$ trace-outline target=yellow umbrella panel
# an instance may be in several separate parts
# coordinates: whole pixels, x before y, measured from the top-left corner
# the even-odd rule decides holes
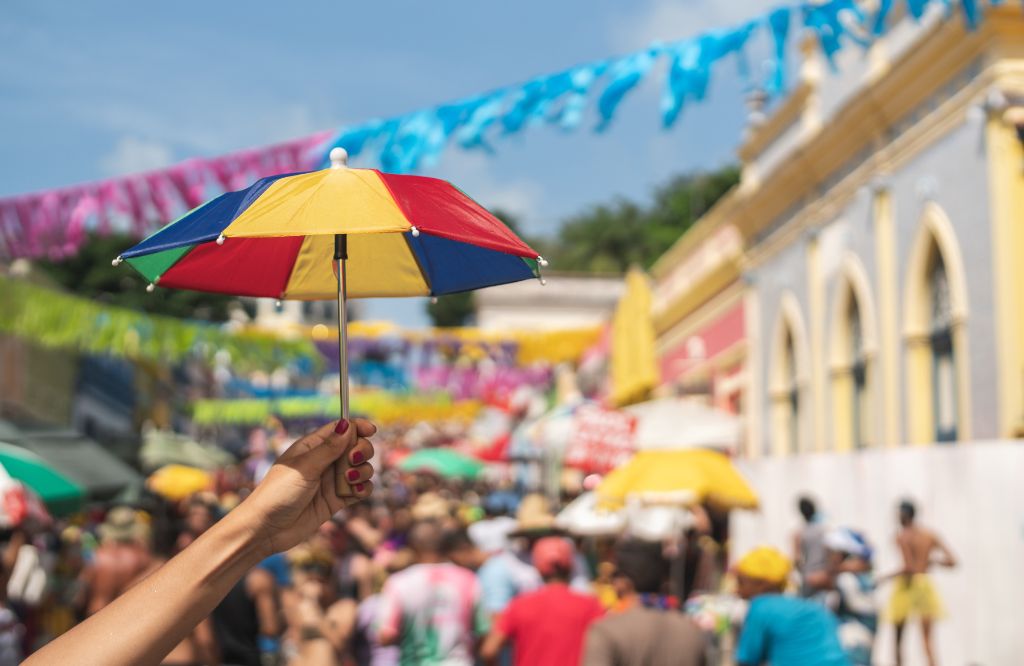
[[[603,505],[611,507],[623,506],[629,498],[651,503],[692,504],[706,501],[711,504],[727,509],[738,508],[754,509],[758,506],[758,497],[727,456],[715,451],[700,449],[681,450],[655,450],[638,452],[630,461],[611,472],[596,490]]]

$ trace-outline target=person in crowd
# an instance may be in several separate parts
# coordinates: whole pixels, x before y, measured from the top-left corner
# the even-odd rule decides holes
[[[625,539],[616,547],[613,579],[619,601],[616,611],[591,625],[587,633],[582,661],[583,666],[616,666],[626,664],[648,666],[702,666],[705,662],[704,641],[699,629],[688,617],[675,611],[677,604],[663,593],[668,580],[668,563],[664,560],[660,544]]]
[[[265,568],[256,566],[232,587],[211,615],[222,658],[226,664],[242,666],[260,666],[263,655],[274,656],[279,652],[279,638],[281,631],[277,586],[273,574]]]
[[[415,558],[415,564],[391,576],[384,586],[379,604],[379,640],[384,645],[399,645],[401,664],[471,666],[474,662],[477,640],[487,632],[490,621],[482,609],[480,587],[473,572],[445,560],[442,550],[443,533],[439,523],[431,520],[414,523],[407,540]]]
[[[830,584],[827,568],[827,560],[824,539],[827,529],[815,503],[810,497],[802,496],[798,500],[798,510],[804,523],[794,536],[793,557],[800,580],[800,595],[804,597],[815,596],[828,588]]]
[[[218,517],[218,508],[216,504],[216,498],[197,494],[189,498],[184,505],[184,526],[178,538],[177,546],[178,550],[182,550],[189,544],[210,528],[216,521]]]
[[[371,594],[373,585],[372,561],[358,548],[343,519],[335,516],[320,528],[319,534],[326,542],[332,555],[334,572],[333,580],[337,588],[338,598],[349,599],[358,602]]]
[[[479,570],[491,556],[477,545],[470,536],[466,528],[454,530],[446,531],[443,538],[443,550],[449,560],[458,565],[475,572]]]
[[[481,658],[487,663],[495,663],[503,646],[507,643],[512,643],[515,666],[557,666],[579,663],[585,634],[590,624],[603,615],[603,609],[597,598],[570,590],[568,584],[573,570],[575,551],[569,541],[556,535],[537,540],[532,550],[532,562],[542,577],[544,584],[540,589],[514,598],[495,623],[481,650]]]
[[[913,502],[904,499],[898,506],[898,516],[900,527],[896,537],[903,563],[901,571],[894,576],[894,584],[888,608],[888,616],[895,626],[895,656],[897,665],[902,664],[902,644],[906,622],[913,617],[920,618],[925,655],[930,666],[936,663],[932,639],[933,623],[942,617],[944,611],[940,597],[928,572],[933,565],[951,568],[956,566],[956,560],[950,550],[936,533],[916,523],[916,508]]]
[[[271,553],[288,550],[310,536],[323,522],[350,503],[366,499],[373,491],[372,445],[367,438],[377,430],[368,422],[357,418],[352,424],[345,420],[329,424],[295,442],[271,468],[264,479],[240,505],[171,560],[95,614],[25,660],[25,665],[64,664],[119,666],[159,662],[204,619],[245,574]],[[359,476],[353,482],[354,497],[338,497],[335,490],[333,466],[344,454]],[[323,640],[311,635],[308,640],[323,648]]]
[[[847,666],[849,662],[839,642],[837,620],[825,607],[816,602],[783,594],[788,581],[791,565],[785,555],[773,547],[758,547],[747,553],[736,565],[737,591],[740,597],[750,602],[740,635],[735,657],[736,663],[745,666],[756,666],[767,663],[773,666],[803,666],[809,664],[820,666]]]
[[[322,539],[313,537],[287,553],[293,569],[293,588],[287,593],[286,614],[288,625],[284,651],[290,663],[302,664],[304,637],[313,629],[317,635],[324,637],[332,647],[336,657],[341,656],[349,646],[355,624],[357,603],[354,596],[343,596],[336,580],[335,558]]]
[[[358,604],[356,618],[356,624],[350,651],[357,666],[398,666],[400,659],[400,649],[394,645],[385,645],[380,642],[378,619],[382,589],[387,576],[385,572],[378,572],[374,579],[374,587],[372,593]]]
[[[526,542],[553,534],[554,522],[549,510],[547,499],[540,495],[528,495],[519,503],[515,525],[504,522],[494,526],[488,525],[488,529],[481,534],[481,529],[470,526],[469,534],[482,549],[491,554],[478,571],[485,610],[495,619],[516,596],[539,588],[542,583],[541,577],[530,561],[528,549],[518,548],[511,540],[512,536]]]
[[[174,647],[161,663],[167,666],[177,666],[193,664],[211,665],[220,664],[221,660],[212,618],[207,616],[199,622],[193,631]],[[166,563],[176,552],[177,527],[172,518],[173,510],[162,503],[153,513],[152,524],[152,542],[153,556],[148,566],[129,584],[129,588],[140,583]]]
[[[829,572],[833,582],[834,596],[830,605],[839,622],[839,640],[851,663],[857,666],[870,666],[877,624],[877,611],[874,595],[876,586],[872,569],[872,549],[860,533],[846,528],[834,528],[827,533],[824,542],[828,552]]]
[[[150,566],[152,557],[149,544],[149,529],[139,519],[135,510],[125,505],[111,508],[99,529],[100,541],[91,561],[82,571],[82,581],[86,596],[85,616],[90,616],[100,611],[118,597]]]

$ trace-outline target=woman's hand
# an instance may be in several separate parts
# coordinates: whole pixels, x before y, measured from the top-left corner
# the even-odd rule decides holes
[[[254,539],[266,555],[287,550],[305,539],[337,511],[370,495],[374,486],[371,481],[374,471],[369,461],[373,456],[373,446],[367,438],[376,433],[376,427],[366,420],[354,419],[351,424],[343,420],[329,424],[295,442],[278,459],[250,496],[235,510],[243,513],[253,532]],[[349,481],[355,497],[337,497],[333,464],[346,454],[351,465]]]

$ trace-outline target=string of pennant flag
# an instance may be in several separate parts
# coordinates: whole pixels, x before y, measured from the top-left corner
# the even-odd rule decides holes
[[[807,30],[817,38],[824,56],[834,65],[836,55],[849,45],[865,46],[888,30],[898,0],[880,0],[871,12],[855,0],[831,0],[782,6],[735,26],[708,30],[678,41],[655,43],[634,52],[582,64],[512,85],[385,119],[375,119],[335,131],[322,132],[283,143],[207,158],[193,158],[164,169],[0,199],[0,256],[57,259],[75,254],[90,231],[127,231],[141,237],[219,192],[242,188],[258,177],[325,167],[330,149],[339,146],[392,174],[413,172],[434,166],[448,147],[493,151],[494,140],[543,124],[571,131],[581,128],[591,115],[592,128],[599,133],[609,128],[624,99],[650,76],[657,62],[666,62],[660,105],[661,125],[671,128],[687,105],[705,98],[717,64],[734,56],[747,85],[761,87],[772,97],[785,92],[788,45],[797,33]],[[970,29],[981,20],[984,6],[1003,5],[1003,0],[901,0],[910,16],[919,20],[932,5],[944,7],[947,18],[959,13]],[[756,75],[751,73],[746,51],[755,37],[768,37],[769,53]]]

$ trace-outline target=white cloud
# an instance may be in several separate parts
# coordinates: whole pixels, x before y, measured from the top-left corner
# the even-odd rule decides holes
[[[174,157],[171,148],[165,143],[143,139],[133,136],[125,136],[120,139],[112,151],[99,159],[99,167],[107,175],[112,176],[151,170],[167,166],[172,163]]]
[[[644,5],[629,3],[634,12],[630,16],[618,18],[609,28],[609,40],[616,51],[629,51],[641,48],[654,41],[671,41],[685,38],[705,29],[732,26],[780,5],[780,0],[652,0]]]

